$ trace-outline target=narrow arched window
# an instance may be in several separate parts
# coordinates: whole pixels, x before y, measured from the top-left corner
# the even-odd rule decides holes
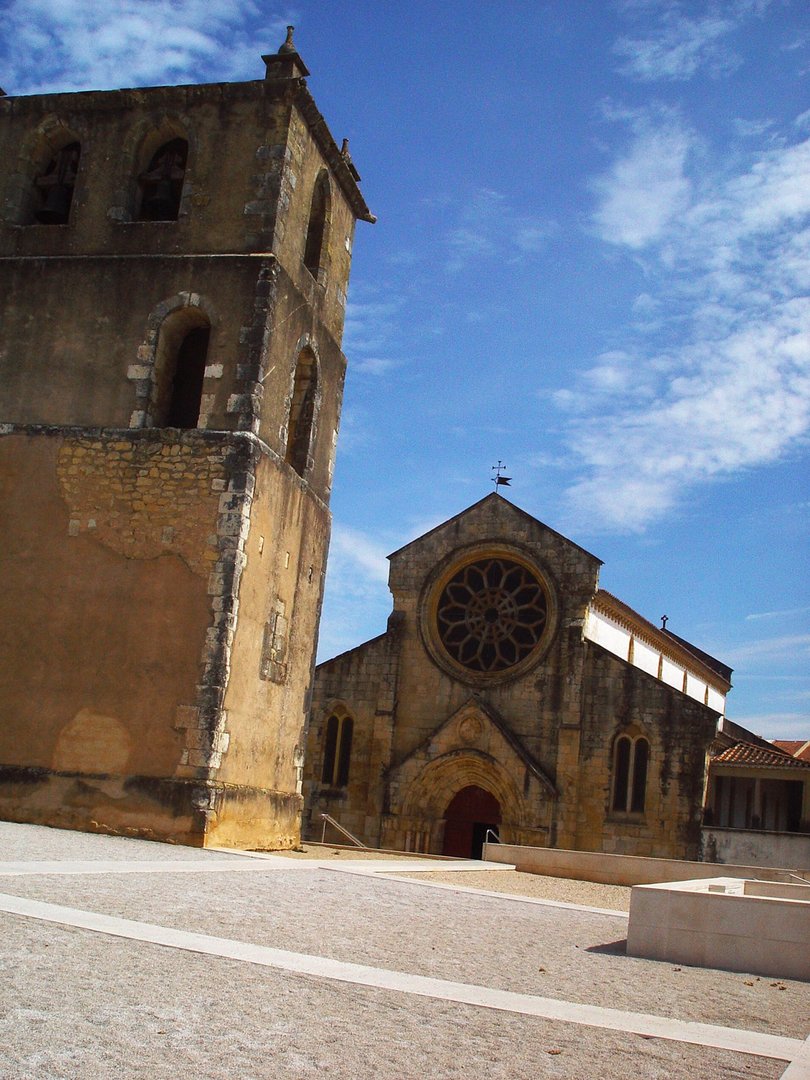
[[[315,182],[311,204],[305,245],[304,264],[312,276],[320,281],[323,275],[328,227],[331,209],[331,198],[327,171],[322,170]]]
[[[152,405],[152,421],[154,425],[188,429],[198,427],[210,332],[210,326],[202,313],[197,308],[185,308],[171,314],[161,326],[157,347]]]
[[[331,714],[327,721],[325,734],[322,782],[335,787],[344,787],[348,784],[353,734],[353,719],[348,714],[342,712]]]
[[[177,353],[168,406],[167,426],[179,428],[195,428],[198,424],[210,329],[206,327],[196,327],[188,332],[183,339]]]
[[[176,138],[161,145],[153,155],[146,170],[139,175],[140,199],[137,220],[144,221],[166,221],[177,220],[179,213],[188,154],[188,142],[182,138]]]
[[[304,476],[310,464],[310,454],[314,423],[317,383],[317,366],[314,354],[308,349],[304,349],[299,356],[296,366],[287,430],[287,442],[285,460],[300,476]]]
[[[63,147],[50,159],[45,168],[36,178],[34,182],[36,190],[34,217],[40,224],[68,224],[81,151],[80,142],[71,142]]]
[[[638,738],[634,744],[634,753],[632,765],[632,783],[630,795],[630,811],[635,812],[643,812],[645,806],[647,775],[647,768],[649,752],[649,744],[645,738]]]
[[[646,738],[639,736],[632,738],[626,735],[622,735],[614,743],[612,807],[613,811],[640,813],[644,811],[646,798],[646,790],[649,755],[649,743]]]

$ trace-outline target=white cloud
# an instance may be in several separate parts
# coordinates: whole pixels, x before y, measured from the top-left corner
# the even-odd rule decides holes
[[[262,75],[258,53],[275,50],[283,40],[287,17],[266,15],[258,0],[112,0],[108,3],[92,0],[11,0],[0,14],[0,39],[14,44],[3,51],[4,85],[9,93],[38,93],[199,81],[202,66],[208,79],[258,78]],[[262,40],[256,38],[255,25],[260,19]]]
[[[388,552],[385,546],[358,530],[342,524],[336,524],[332,536],[330,551],[331,561],[337,564],[334,572],[348,571],[354,588],[358,572],[363,580],[385,585],[388,579]]]
[[[810,726],[810,717],[806,713],[788,712],[776,712],[745,715],[731,715],[730,718],[761,737],[771,740],[807,739]]]
[[[329,599],[321,623],[319,641],[319,659],[329,658],[345,650],[348,643],[358,644],[383,631],[391,608],[391,598],[387,587],[389,546],[359,530],[336,521],[333,528],[328,563],[326,588]]]
[[[627,152],[618,158],[607,174],[596,179],[592,185],[599,203],[594,219],[600,235],[610,242],[640,248],[660,237],[673,218],[689,205],[691,185],[684,170],[691,145],[690,136],[674,119],[659,127],[650,127],[637,135]]]
[[[352,362],[352,370],[357,373],[375,376],[380,376],[385,374],[393,368],[397,366],[397,361],[389,359],[377,357],[368,357]]]
[[[724,655],[730,664],[737,666],[745,661],[749,662],[759,660],[771,661],[774,657],[778,658],[786,656],[796,657],[799,653],[810,655],[810,634],[794,634],[756,640],[726,649]]]
[[[619,71],[640,81],[684,81],[703,70],[715,78],[734,70],[740,64],[740,59],[728,42],[728,38],[750,17],[763,14],[769,5],[769,0],[728,0],[722,6],[712,6],[705,14],[684,13],[682,5],[677,3],[662,5],[625,5],[624,14],[646,17],[649,24],[637,33],[623,36],[614,44],[614,51],[623,61]]]
[[[661,212],[643,215],[641,226],[632,217],[631,170],[611,170],[597,188],[602,199],[595,216],[603,238],[634,253],[642,251],[649,282],[658,281],[657,296],[669,319],[660,325],[661,345],[624,349],[620,368],[600,357],[575,386],[554,399],[570,416],[571,450],[579,456],[583,469],[567,494],[575,519],[594,519],[609,527],[638,530],[676,508],[693,486],[779,460],[806,443],[810,429],[810,159],[810,140],[761,152],[744,171],[730,178],[703,176],[699,198],[682,186],[675,199],[654,198]],[[643,131],[625,160],[635,161],[642,149],[672,144],[670,124],[659,142]],[[669,212],[677,200],[682,200],[677,213]],[[634,187],[641,200],[643,185]]]
[[[734,127],[738,134],[746,138],[753,137],[759,138],[766,133],[773,127],[773,121],[769,119],[757,119],[749,120],[742,118],[735,118],[733,122]]]
[[[540,252],[557,229],[552,221],[517,213],[502,193],[489,189],[480,189],[464,201],[459,210],[457,223],[446,232],[446,240],[450,253],[446,266],[449,272],[458,272],[470,264],[494,257],[508,259],[524,259],[526,255]]]
[[[403,301],[398,297],[381,300],[372,295],[367,299],[351,299],[347,306],[343,343],[344,351],[353,355],[368,352],[374,354],[386,349],[388,341],[395,335],[395,318],[402,309]]]
[[[802,615],[810,612],[810,607],[801,607],[797,608],[751,613],[745,616],[746,621],[789,617],[797,615]]]

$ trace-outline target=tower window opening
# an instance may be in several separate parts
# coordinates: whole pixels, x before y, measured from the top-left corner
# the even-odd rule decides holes
[[[45,169],[34,181],[37,189],[38,207],[33,213],[38,223],[45,224],[68,224],[81,150],[79,142],[71,142],[62,148],[48,163]]]
[[[649,742],[643,737],[632,738],[623,734],[615,742],[614,753],[612,809],[619,812],[643,813],[645,807],[648,765],[649,759]]]
[[[167,426],[179,428],[195,428],[198,424],[206,360],[210,331],[209,327],[196,327],[187,333],[178,350],[167,415]]]
[[[315,358],[310,350],[306,349],[299,356],[296,366],[288,423],[285,460],[300,476],[304,476],[309,465],[310,451],[314,422],[317,381],[317,370]]]
[[[330,196],[328,175],[324,169],[319,175],[314,185],[305,245],[304,264],[307,269],[316,280],[320,280],[323,272],[327,230],[330,213]]]
[[[210,324],[199,308],[184,307],[170,314],[161,324],[156,353],[150,411],[150,424],[160,427],[193,428],[198,427],[210,334]]]
[[[175,138],[159,147],[152,157],[148,167],[138,178],[141,191],[140,205],[137,219],[141,221],[170,221],[178,218],[188,155],[188,142],[181,138]]]

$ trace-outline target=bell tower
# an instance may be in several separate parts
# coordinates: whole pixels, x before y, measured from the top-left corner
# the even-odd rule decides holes
[[[355,222],[373,222],[345,141],[339,149],[316,106],[290,30],[279,52],[264,57],[265,78],[248,82],[0,98],[0,213],[0,541],[6,579],[0,600],[0,705],[0,816],[10,819],[183,842],[284,848],[298,843],[303,739],[330,527],[328,508],[345,368],[341,346]]]

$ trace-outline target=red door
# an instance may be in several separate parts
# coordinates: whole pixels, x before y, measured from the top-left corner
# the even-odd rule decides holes
[[[445,813],[446,821],[444,839],[443,854],[461,858],[480,858],[484,836],[488,827],[497,833],[501,820],[501,812],[498,800],[487,791],[477,786],[468,786],[457,793],[451,801]]]

